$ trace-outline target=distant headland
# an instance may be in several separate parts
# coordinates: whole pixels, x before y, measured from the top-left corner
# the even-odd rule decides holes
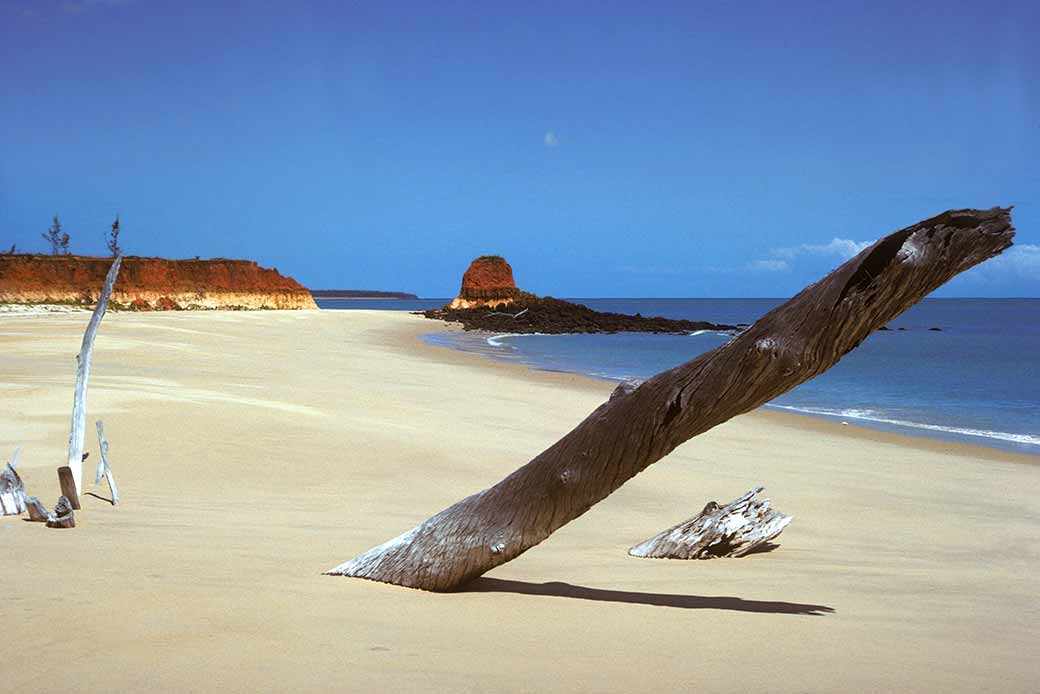
[[[315,290],[313,289],[309,291],[314,298],[335,299],[418,299],[418,296],[414,294],[403,292],[368,290],[351,290],[335,289]]]
[[[229,259],[197,259],[177,260],[149,257],[128,256],[123,259],[110,304],[113,309],[144,311],[161,310],[201,310],[318,309],[310,292],[293,278],[280,274],[277,269],[262,268],[254,261]],[[71,255],[3,254],[0,258],[0,304],[58,304],[89,307],[97,300],[113,258]]]

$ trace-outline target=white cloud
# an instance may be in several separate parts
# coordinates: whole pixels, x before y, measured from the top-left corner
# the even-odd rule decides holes
[[[748,269],[755,271],[774,272],[784,272],[790,270],[790,266],[787,260],[773,258],[775,259],[765,259],[753,260],[747,264]]]
[[[1040,245],[1020,244],[1011,247],[1000,255],[985,262],[965,273],[964,277],[986,283],[998,282],[1005,280],[1026,279],[1024,280],[1040,281]]]
[[[557,147],[559,143],[559,139],[554,131],[550,130],[545,133],[543,139],[544,144],[546,147],[553,148]]]
[[[747,268],[755,271],[778,272],[785,272],[791,269],[793,261],[802,256],[838,257],[843,260],[851,258],[874,242],[860,242],[848,239],[834,238],[829,242],[825,244],[801,244],[797,246],[774,248],[769,251],[769,258],[753,260],[747,264]]]
[[[775,248],[770,251],[770,255],[776,258],[793,259],[801,255],[836,256],[846,260],[851,258],[870,245],[873,241],[861,242],[848,239],[834,238],[827,244],[803,244],[793,247]]]

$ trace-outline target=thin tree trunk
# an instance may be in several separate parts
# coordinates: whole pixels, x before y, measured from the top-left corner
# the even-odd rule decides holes
[[[428,590],[450,591],[536,545],[682,443],[735,416],[754,409],[807,380],[824,372],[871,334],[952,277],[1010,247],[1014,235],[1009,209],[950,211],[888,235],[757,322],[727,344],[650,379],[638,387],[609,400],[554,445],[492,487],[460,501],[398,537],[326,572],[330,574],[352,576]]]
[[[82,457],[85,434],[86,408],[86,396],[94,342],[99,325],[104,315],[121,263],[121,254],[115,260],[109,270],[102,290],[85,332],[78,358],[77,379],[75,388],[67,466],[71,469],[77,494],[82,488]]]
[[[95,484],[100,483],[102,476],[106,476],[111,495],[112,504],[115,506],[119,505],[120,500],[119,495],[108,458],[108,443],[105,437],[102,419],[98,420],[96,424],[99,442],[100,453]]]

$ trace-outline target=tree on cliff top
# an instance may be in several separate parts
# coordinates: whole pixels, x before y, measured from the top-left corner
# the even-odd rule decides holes
[[[55,214],[52,225],[47,232],[40,235],[51,245],[51,255],[70,254],[68,249],[70,238],[68,234],[62,232],[61,224],[58,215]]]
[[[113,257],[117,257],[122,254],[122,249],[119,244],[120,224],[119,216],[118,213],[115,219],[111,226],[111,230],[106,240],[106,244],[109,251]]]

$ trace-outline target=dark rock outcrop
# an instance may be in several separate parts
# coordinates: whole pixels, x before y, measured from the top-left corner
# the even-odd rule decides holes
[[[459,296],[445,307],[422,312],[427,318],[460,323],[464,329],[531,334],[644,332],[682,334],[700,330],[716,330],[737,331],[740,327],[732,325],[596,311],[586,306],[550,297],[541,297],[519,290],[514,283],[511,266],[500,256],[483,256],[473,261],[465,273]]]

